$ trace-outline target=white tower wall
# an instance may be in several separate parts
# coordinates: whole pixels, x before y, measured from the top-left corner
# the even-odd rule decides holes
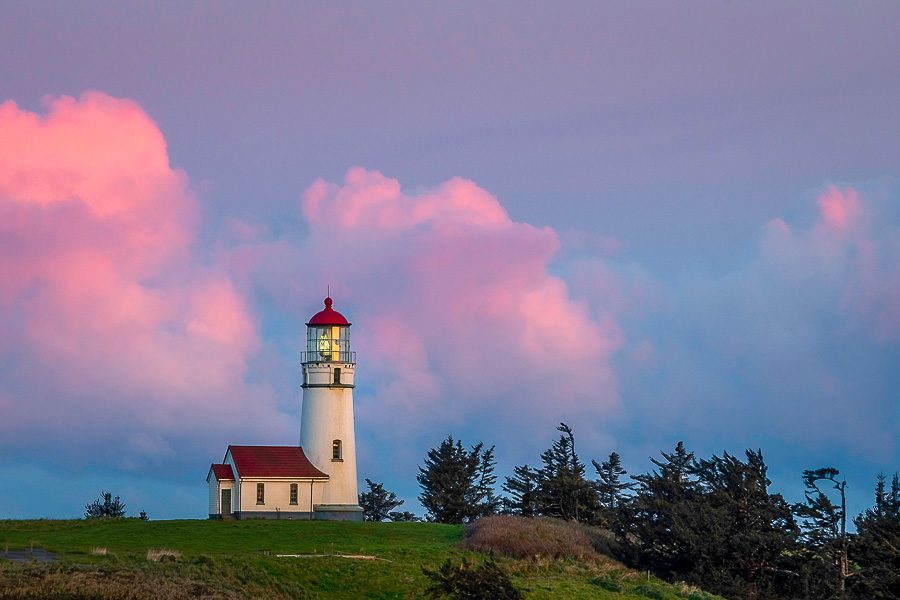
[[[329,481],[325,486],[322,502],[327,505],[358,505],[358,497],[353,398],[353,391],[355,364],[351,363],[303,363],[303,396],[300,437],[302,449],[313,465],[329,475]],[[339,439],[341,447],[340,458],[334,458],[334,441]],[[335,369],[340,369],[340,383],[335,383]]]

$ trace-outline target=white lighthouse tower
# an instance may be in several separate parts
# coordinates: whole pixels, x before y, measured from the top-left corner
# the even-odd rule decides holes
[[[363,520],[363,516],[358,497],[353,403],[353,394],[356,359],[350,345],[350,324],[346,318],[332,308],[333,300],[329,297],[324,300],[325,308],[310,318],[307,324],[307,349],[301,353],[302,385],[303,397],[300,437],[302,450],[314,466],[328,475],[328,483],[324,487],[321,503],[315,506],[315,519]]]

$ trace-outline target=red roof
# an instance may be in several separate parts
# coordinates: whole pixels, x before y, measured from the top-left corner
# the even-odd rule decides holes
[[[230,445],[227,451],[231,453],[238,474],[241,478],[254,477],[318,478],[328,478],[328,475],[314,467],[305,455],[301,447],[297,446],[240,446]]]
[[[333,300],[328,296],[324,301],[325,309],[315,314],[309,321],[306,326],[349,326],[351,325],[343,315],[332,309]]]
[[[231,481],[235,480],[233,472],[230,465],[226,464],[212,464],[211,468],[215,477],[219,481]]]

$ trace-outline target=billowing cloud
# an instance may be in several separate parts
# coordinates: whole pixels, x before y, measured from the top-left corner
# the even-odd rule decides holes
[[[137,104],[92,92],[79,98],[49,99],[44,114],[33,114],[8,101],[0,106],[0,445],[7,462],[62,463],[131,470],[140,478],[161,464],[186,480],[230,443],[293,443],[299,426],[298,360],[306,319],[317,310],[329,284],[337,307],[354,321],[353,344],[359,355],[357,409],[361,472],[413,493],[415,469],[425,450],[448,433],[497,445],[503,465],[535,460],[560,419],[574,424],[584,456],[599,457],[613,448],[640,459],[683,437],[705,452],[769,444],[814,453],[830,447],[871,462],[897,456],[900,337],[900,226],[895,203],[851,188],[830,187],[813,203],[809,223],[777,218],[761,227],[757,253],[726,275],[657,275],[646,265],[630,263],[621,243],[598,232],[557,232],[513,220],[496,198],[470,180],[456,178],[412,192],[379,172],[353,167],[342,182],[315,181],[302,194],[294,216],[279,224],[229,220],[211,248],[202,246],[197,233],[201,207],[186,174],[170,166],[163,134]]]
[[[255,321],[227,274],[203,263],[194,244],[199,205],[184,173],[170,167],[164,138],[155,123],[133,102],[89,92],[80,98],[47,99],[45,115],[30,113],[9,102],[0,105],[0,412],[0,438],[5,457],[19,455],[83,464],[100,463],[138,469],[143,461],[176,463],[178,453],[198,442],[209,444],[251,411],[255,418],[244,421],[251,432],[280,427],[270,394],[244,385],[248,360],[260,347]]]
[[[626,382],[623,398],[631,419],[659,435],[672,431],[699,442],[717,444],[726,430],[730,449],[742,445],[789,445],[792,453],[817,452],[832,446],[857,457],[879,462],[896,455],[899,431],[896,392],[900,376],[895,366],[900,360],[900,231],[896,205],[876,193],[870,198],[852,188],[829,187],[810,207],[815,211],[809,224],[793,225],[778,217],[762,227],[757,254],[747,263],[722,276],[684,276],[670,284],[620,269],[616,274],[621,289],[654,289],[657,302],[621,318],[631,343],[622,351],[627,360],[618,375]]]
[[[521,435],[549,429],[562,418],[596,424],[618,404],[617,384],[610,362],[623,337],[611,315],[572,298],[565,281],[547,270],[560,245],[555,231],[512,221],[497,199],[471,181],[455,178],[429,189],[406,194],[398,181],[376,172],[354,167],[341,185],[318,180],[303,194],[301,208],[309,228],[308,236],[291,243],[253,240],[260,232],[236,223],[229,255],[235,270],[246,274],[248,287],[268,289],[268,296],[288,297],[311,313],[310,299],[320,297],[331,283],[336,307],[347,311],[355,323],[354,338],[360,361],[359,418],[362,430],[382,449],[387,442],[402,454],[404,445],[391,440],[405,437],[419,441],[413,460],[418,460],[424,443],[431,443],[450,432],[466,431],[468,437],[484,436],[489,441],[514,443]]]
[[[513,222],[496,198],[470,181],[454,178],[431,189],[407,193],[397,181],[361,168],[350,169],[343,184],[315,181],[303,195],[298,211],[308,225],[305,232],[230,221],[210,259],[198,244],[199,203],[186,174],[170,166],[163,134],[136,103],[90,92],[79,98],[47,99],[45,114],[33,114],[8,101],[0,106],[0,268],[0,435],[5,456],[148,471],[147,466],[189,464],[191,470],[217,456],[226,442],[291,443],[297,431],[297,356],[304,324],[331,283],[338,306],[356,321],[355,344],[360,356],[359,418],[369,462],[405,456],[411,469],[425,447],[450,432],[511,444],[523,433],[544,430],[560,419],[594,421],[618,404],[617,382],[609,363],[623,337],[611,314],[573,299],[564,280],[547,271],[561,244],[554,230]]]

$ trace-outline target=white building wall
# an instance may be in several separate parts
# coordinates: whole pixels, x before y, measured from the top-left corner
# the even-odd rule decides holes
[[[208,479],[209,495],[209,507],[208,514],[219,514],[218,503],[218,482],[213,474],[211,472]]]
[[[243,487],[242,500],[240,510],[244,512],[277,512],[281,511],[294,512],[310,512],[311,508],[323,502],[323,495],[328,482],[324,481],[269,479],[241,479],[239,487]],[[290,504],[290,483],[296,483],[298,487],[298,501],[296,505]],[[257,504],[257,483],[264,483],[264,504]],[[310,502],[312,486],[312,505]]]
[[[221,501],[221,496],[222,490],[232,490],[232,513],[235,509],[234,490],[234,482],[230,480],[219,482],[211,470],[208,479],[209,500],[208,509],[208,514],[220,514],[222,510]]]

